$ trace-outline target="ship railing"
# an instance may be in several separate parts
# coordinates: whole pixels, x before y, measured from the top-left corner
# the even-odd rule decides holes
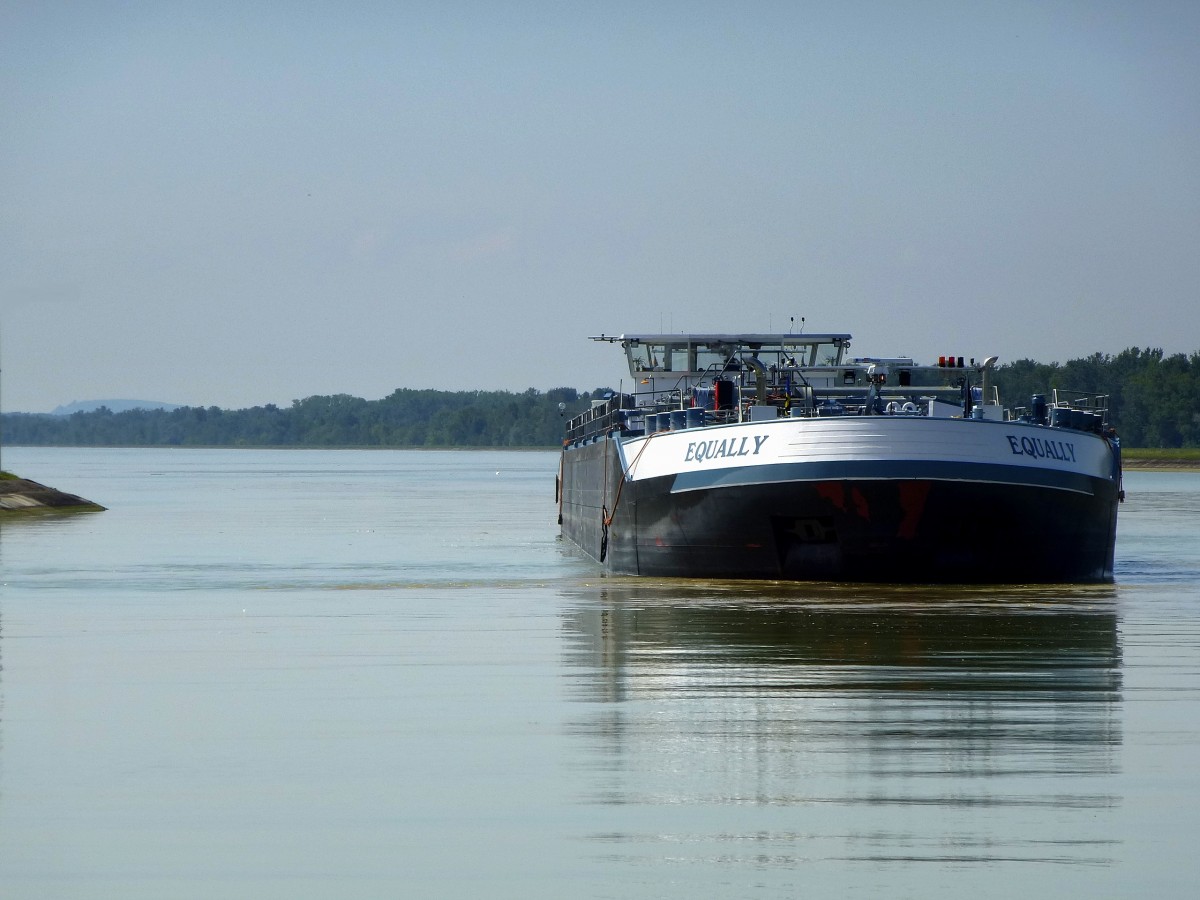
[[[732,402],[727,408],[691,407],[691,391],[680,388],[630,393],[616,393],[604,399],[592,401],[591,407],[569,421],[563,443],[572,444],[585,443],[615,432],[629,437],[661,430],[660,423],[653,418],[663,413],[686,413],[690,409],[692,417],[702,417],[703,426],[740,422],[750,418],[753,395],[739,385]],[[807,385],[802,397],[769,396],[767,405],[776,407],[780,417],[807,418],[862,415],[867,404],[867,395],[861,387],[823,387],[815,389]],[[962,393],[959,388],[930,386],[894,387],[888,386],[879,391],[879,401],[886,406],[896,400],[895,412],[906,415],[927,415],[928,400],[956,401]]]
[[[629,436],[656,431],[656,425],[648,419],[661,413],[684,412],[690,408],[690,392],[680,388],[617,394],[603,400],[592,401],[592,407],[571,419],[566,428],[564,443],[571,444],[585,443],[614,432]],[[738,421],[739,413],[737,407],[724,410],[705,410],[705,424],[711,424]]]
[[[623,418],[620,414],[622,410],[633,408],[633,398],[629,395],[621,393],[611,395],[603,399],[592,401],[591,407],[569,421],[563,443],[578,443],[590,440],[612,431],[618,421]]]
[[[1109,403],[1111,395],[1054,388],[1052,392],[1052,399],[1051,408],[1072,409],[1088,413],[1096,417],[1103,427],[1107,427],[1109,423]]]

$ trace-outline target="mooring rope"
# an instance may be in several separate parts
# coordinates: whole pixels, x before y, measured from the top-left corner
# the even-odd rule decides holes
[[[599,559],[603,563],[607,554],[609,528],[615,516],[620,500],[624,485],[627,481],[626,474],[635,468],[642,454],[648,446],[652,438],[659,433],[655,432],[645,437],[641,446],[628,468],[623,468],[614,497],[613,509],[610,514],[606,504],[602,504],[602,531],[600,553]],[[608,466],[605,461],[603,496],[607,497]]]

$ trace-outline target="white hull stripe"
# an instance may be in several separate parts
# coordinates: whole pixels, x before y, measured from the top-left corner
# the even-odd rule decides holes
[[[827,481],[883,480],[907,481],[914,480],[959,481],[1035,487],[1093,495],[1093,479],[1083,474],[1022,466],[936,461],[847,461],[752,465],[702,471],[681,472],[674,476],[672,493],[717,489],[745,485]]]

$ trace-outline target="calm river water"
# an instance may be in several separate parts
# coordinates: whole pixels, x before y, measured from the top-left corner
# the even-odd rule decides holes
[[[606,578],[556,540],[553,452],[190,451],[4,448],[4,467],[109,506],[105,513],[25,519],[0,525],[0,896],[7,898],[371,898],[1116,897],[1193,898],[1200,876],[1200,472],[1129,472],[1121,514],[1115,587],[957,588],[702,583]]]

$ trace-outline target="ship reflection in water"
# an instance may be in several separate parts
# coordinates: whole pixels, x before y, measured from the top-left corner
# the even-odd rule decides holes
[[[742,583],[638,582],[606,579],[604,584],[579,588],[566,616],[570,696],[582,711],[571,725],[572,737],[585,743],[592,792],[581,800],[595,806],[600,826],[594,834],[610,860],[687,862],[714,865],[807,870],[824,861],[870,860],[877,863],[1031,861],[1104,868],[1119,844],[1103,813],[1120,805],[1113,787],[1119,766],[1121,679],[1115,592],[1108,587],[1011,589],[770,586]]]

